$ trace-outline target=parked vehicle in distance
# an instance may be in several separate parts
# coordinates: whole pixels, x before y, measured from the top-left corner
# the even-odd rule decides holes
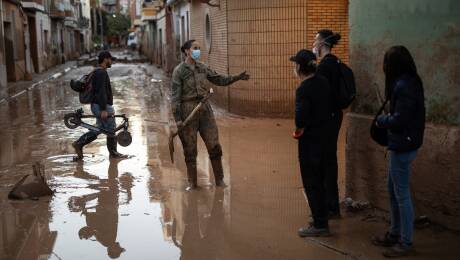
[[[138,44],[138,38],[136,32],[132,32],[128,35],[127,46],[132,49],[133,49],[133,50],[137,48]]]

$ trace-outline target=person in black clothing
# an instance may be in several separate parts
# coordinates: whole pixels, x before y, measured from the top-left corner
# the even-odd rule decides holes
[[[296,92],[295,122],[296,130],[293,135],[298,141],[299,160],[302,180],[304,188],[312,214],[313,222],[310,226],[299,228],[298,235],[302,237],[323,236],[330,235],[328,224],[328,211],[326,193],[324,183],[327,159],[327,141],[331,138],[328,129],[331,123],[330,94],[330,88],[327,80],[322,76],[315,74],[316,68],[316,57],[311,51],[305,50],[301,50],[294,56],[289,59],[296,63],[295,72],[298,77],[302,81]]]
[[[331,105],[333,116],[333,123],[328,131],[332,131],[332,137],[327,145],[329,149],[328,156],[328,168],[326,172],[325,183],[328,205],[328,214],[330,218],[336,218],[340,217],[338,185],[337,142],[343,118],[343,113],[338,104],[337,100],[340,76],[340,72],[337,57],[331,53],[331,49],[336,45],[341,38],[340,34],[334,33],[330,30],[323,29],[318,32],[313,43],[313,52],[321,61],[317,69],[317,74],[321,75],[327,79],[331,88]]]
[[[115,114],[113,106],[113,95],[109,76],[106,70],[111,67],[113,58],[109,51],[101,51],[98,56],[98,60],[99,66],[94,69],[92,76],[91,81],[94,93],[94,98],[91,104],[91,111],[97,118],[97,126],[113,131],[116,127],[115,118],[110,116]],[[72,144],[77,155],[76,160],[83,160],[83,147],[96,139],[101,132],[90,130]],[[117,142],[116,137],[111,137],[107,136],[107,147],[110,154],[110,158],[126,158],[126,156],[117,152]]]
[[[417,154],[418,149],[422,146],[425,126],[425,112],[423,83],[417,72],[415,63],[409,51],[403,46],[394,46],[385,53],[383,69],[385,74],[386,99],[390,101],[390,113],[386,115],[380,115],[376,122],[377,126],[388,129],[389,170],[388,177],[388,189],[390,200],[391,226],[384,236],[373,238],[372,242],[379,246],[392,247],[382,253],[387,257],[400,257],[409,255],[413,253],[413,224],[414,218],[413,207],[410,192],[410,173],[411,165]]]

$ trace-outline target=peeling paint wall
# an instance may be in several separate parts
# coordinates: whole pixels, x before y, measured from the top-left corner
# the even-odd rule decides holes
[[[424,83],[428,122],[426,126],[424,142],[413,164],[411,176],[411,190],[417,215],[425,215],[434,221],[456,230],[460,230],[460,176],[458,155],[460,151],[460,110],[460,15],[460,0],[441,0],[435,1],[427,0],[407,1],[385,0],[350,0],[349,11],[350,37],[350,64],[355,73],[359,96],[352,109],[354,113],[349,113],[347,117],[348,123],[346,139],[346,195],[359,200],[367,200],[379,208],[388,209],[389,205],[387,188],[388,162],[383,148],[375,144],[370,138],[369,129],[372,122],[371,114],[375,113],[379,106],[377,99],[376,89],[384,93],[383,57],[386,50],[394,45],[405,45],[413,54],[420,75]]]
[[[460,0],[440,0],[436,1],[428,0],[407,1],[389,0],[352,0],[349,5],[350,41],[350,63],[356,74],[359,93],[359,98],[354,107],[354,112],[363,113],[371,113],[376,111],[378,107],[376,96],[375,87],[379,88],[382,94],[384,87],[384,80],[382,67],[384,52],[393,45],[405,45],[411,52],[418,67],[419,73],[424,83],[427,109],[427,119],[432,122],[447,124],[460,125],[460,66]]]
[[[460,128],[456,127],[427,124],[423,147],[418,151],[417,156],[413,164],[410,181],[412,198],[415,208],[416,217],[424,215],[435,222],[455,230],[460,230],[460,177],[458,156],[460,152]],[[347,117],[349,125],[347,131],[346,160],[346,196],[358,200],[364,200],[379,208],[389,210],[389,199],[387,190],[388,154],[386,157],[384,148],[376,144],[369,138],[362,138],[369,136],[369,127],[372,121],[373,117],[350,113]]]

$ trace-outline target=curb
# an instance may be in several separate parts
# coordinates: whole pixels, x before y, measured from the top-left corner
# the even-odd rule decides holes
[[[75,69],[79,66],[75,65],[66,68],[63,70],[54,74],[53,74],[46,78],[34,83],[29,87],[11,96],[0,99],[0,105],[4,103],[8,103],[12,100],[14,100],[23,94],[29,91],[30,91],[36,87],[51,80],[55,80],[61,77],[73,69]]]

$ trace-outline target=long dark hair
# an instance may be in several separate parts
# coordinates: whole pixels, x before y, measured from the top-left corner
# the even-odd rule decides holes
[[[422,82],[417,72],[417,69],[413,58],[409,51],[406,47],[402,46],[393,46],[385,53],[384,58],[383,65],[383,69],[385,76],[385,93],[386,99],[391,99],[392,93],[396,82],[401,76],[406,75],[417,78],[416,79],[422,86]]]
[[[195,40],[193,39],[191,40],[189,40],[184,43],[181,47],[181,52],[185,54],[185,50],[187,50],[191,48],[194,41],[195,43]]]

